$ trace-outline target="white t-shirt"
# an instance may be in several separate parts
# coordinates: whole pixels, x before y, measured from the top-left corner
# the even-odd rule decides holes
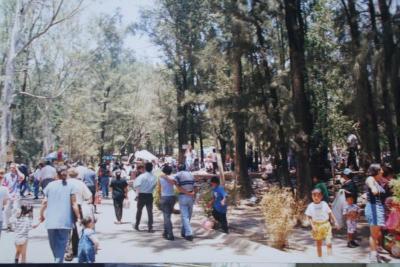
[[[43,167],[40,172],[40,180],[47,179],[47,178],[51,178],[55,179],[57,176],[57,172],[55,168],[49,165],[47,165]]]
[[[325,201],[321,201],[321,202],[317,204],[313,203],[313,202],[309,204],[305,212],[306,215],[311,217],[313,221],[320,222],[324,222],[328,220],[329,220],[329,213],[331,213],[331,210],[327,203]]]
[[[132,171],[132,166],[130,165],[123,165],[124,170],[125,174],[124,174],[126,179],[129,179],[130,178],[130,174]],[[123,175],[122,177],[124,177]]]
[[[92,193],[91,192],[85,184],[85,183],[80,180],[73,178],[69,178],[68,181],[69,182],[76,188],[78,192],[75,195],[77,204],[82,205],[83,202],[90,199],[92,197]]]
[[[0,185],[0,222],[3,221],[3,207],[4,209],[3,204],[4,200],[8,200],[9,199],[9,195],[8,190],[6,187]]]
[[[217,160],[217,154],[213,152],[212,151],[211,156],[212,162],[215,162],[216,164]]]
[[[36,181],[40,181],[41,169],[37,169],[33,174],[34,180]]]
[[[78,174],[77,178],[81,180],[83,180],[85,174],[88,170],[88,168],[84,166],[80,166],[82,165],[76,167],[76,172],[77,170]]]
[[[353,148],[357,147],[358,140],[357,139],[356,135],[352,134],[350,134],[347,139],[347,145],[348,143],[349,147],[353,147]]]

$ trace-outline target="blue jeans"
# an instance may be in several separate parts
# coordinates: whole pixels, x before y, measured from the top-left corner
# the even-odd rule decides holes
[[[181,214],[182,227],[181,232],[182,236],[193,236],[192,228],[191,227],[190,222],[192,215],[193,210],[194,198],[191,196],[181,194],[180,196],[179,194],[179,203]]]
[[[109,177],[100,177],[99,180],[102,192],[102,194],[103,198],[104,198],[108,197],[109,191]]]
[[[38,198],[39,194],[39,184],[40,184],[39,180],[37,180],[35,179],[33,183],[34,193],[35,198]]]
[[[176,201],[176,197],[174,196],[162,196],[161,199],[160,203],[161,209],[163,213],[164,223],[164,235],[166,236],[173,237],[173,228],[171,220],[171,216]]]
[[[63,263],[64,259],[64,256],[69,237],[69,236],[71,229],[48,229],[48,236],[51,249],[52,250],[55,261],[55,263]]]

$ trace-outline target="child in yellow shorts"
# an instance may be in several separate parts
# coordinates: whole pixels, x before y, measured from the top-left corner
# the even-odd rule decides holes
[[[327,251],[328,256],[332,254],[332,241],[331,243],[332,235],[332,229],[330,221],[332,221],[336,227],[338,227],[336,220],[328,204],[324,201],[322,201],[323,196],[320,189],[314,189],[312,192],[312,198],[313,202],[309,204],[306,210],[305,214],[309,219],[311,224],[312,230],[312,238],[316,241],[317,251],[318,257],[322,257],[322,243],[324,239],[326,241]]]

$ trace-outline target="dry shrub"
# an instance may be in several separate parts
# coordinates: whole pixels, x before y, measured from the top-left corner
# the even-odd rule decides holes
[[[282,249],[288,245],[288,238],[298,221],[300,216],[303,212],[305,207],[305,202],[296,200],[292,193],[289,189],[280,188],[276,186],[272,186],[264,195],[260,204],[265,220],[265,225],[268,235],[270,244],[275,248]]]
[[[226,183],[224,187],[228,195],[227,200],[228,207],[229,206],[236,206],[240,201],[240,193],[239,195],[240,189],[241,187],[238,185],[233,184],[235,183]]]
[[[210,188],[206,188],[208,189],[203,189],[200,193],[199,198],[199,202],[201,206],[203,209],[204,213],[206,216],[207,217],[211,217],[212,215],[212,207],[207,207],[207,205],[212,199],[212,189]]]

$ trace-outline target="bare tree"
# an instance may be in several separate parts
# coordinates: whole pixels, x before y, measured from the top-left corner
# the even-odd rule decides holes
[[[64,0],[53,2],[50,8],[51,12],[50,18],[47,23],[37,23],[42,18],[43,14],[48,8],[46,1],[36,1],[16,0],[13,24],[11,32],[6,64],[5,65],[5,79],[2,94],[2,109],[0,144],[0,165],[5,165],[7,158],[7,153],[10,145],[13,139],[12,134],[12,110],[14,105],[15,77],[18,56],[24,51],[28,49],[33,42],[48,32],[53,27],[73,17],[80,9],[83,0],[79,1],[76,7],[64,15],[60,14],[64,6]],[[32,10],[38,7],[40,11],[33,17],[30,33],[35,32],[34,34],[30,34],[29,38],[25,39],[23,35],[23,21],[27,12],[30,8]],[[37,26],[36,31],[32,30]]]

